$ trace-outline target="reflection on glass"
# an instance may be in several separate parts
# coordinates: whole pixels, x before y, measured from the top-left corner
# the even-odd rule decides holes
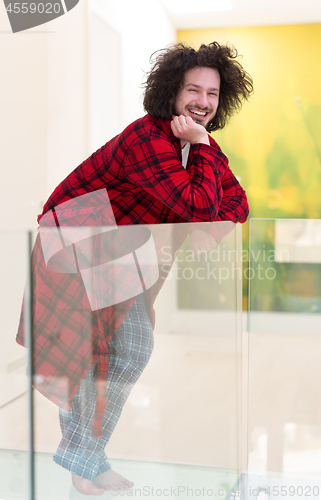
[[[240,458],[240,351],[238,338],[241,270],[240,255],[240,230],[230,223],[184,224],[124,227],[87,225],[81,235],[81,227],[70,226],[60,213],[42,222],[33,250],[32,261],[34,294],[33,313],[33,359],[35,398],[36,491],[39,497],[45,496],[48,480],[59,498],[68,498],[72,474],[77,487],[78,478],[87,480],[99,489],[112,471],[127,479],[117,479],[119,487],[133,486],[142,493],[158,489],[164,498],[172,488],[182,496],[190,489],[198,497],[198,489],[210,496],[224,497],[239,478]],[[213,233],[218,245],[216,249],[197,253],[193,250],[197,244],[195,230]],[[22,314],[17,341],[24,345],[25,320]]]
[[[250,269],[249,350],[249,471],[259,471],[267,477],[276,477],[281,474],[285,477],[301,478],[321,474],[321,409],[318,384],[321,374],[320,354],[321,350],[321,228],[320,220],[271,220],[253,219],[251,223]],[[300,495],[295,490],[294,499]]]
[[[26,375],[27,367],[27,351],[16,344],[15,339],[20,312],[28,265],[29,248],[28,243],[28,234],[8,232],[0,235],[0,306],[1,326],[0,349],[0,483],[0,497],[4,499],[9,498],[29,499],[30,494],[30,418],[28,402],[29,396],[28,380]]]

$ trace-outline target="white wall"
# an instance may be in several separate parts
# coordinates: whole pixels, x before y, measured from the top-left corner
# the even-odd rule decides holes
[[[55,21],[57,31],[56,36],[48,36],[47,65],[48,84],[47,147],[47,194],[74,168],[95,150],[118,133],[131,122],[144,114],[140,99],[143,90],[139,88],[143,77],[142,69],[149,70],[149,58],[152,52],[176,40],[176,32],[158,0],[138,0],[134,2],[130,0],[82,0],[71,12]]]
[[[0,91],[0,165],[1,171],[0,230],[37,229],[36,217],[41,211],[42,204],[58,183],[98,147],[144,113],[138,98],[141,94],[142,68],[149,69],[148,60],[151,52],[162,47],[175,40],[176,34],[157,0],[139,0],[135,1],[101,0],[98,17],[88,0],[81,0],[77,6],[65,15],[49,23],[24,32],[13,34],[3,5],[0,1],[0,56],[1,68]],[[11,261],[21,249],[15,242],[16,237],[0,239],[0,267],[1,289],[6,316],[0,327],[1,339],[0,379],[7,376],[13,366],[20,367],[25,351],[15,343],[23,286],[25,279],[22,261],[14,267]],[[9,293],[5,283],[10,283],[14,293]]]
[[[38,28],[25,33],[13,34],[2,2],[0,8],[0,59],[1,67],[0,90],[0,168],[1,175],[0,216],[0,320],[0,406],[13,399],[26,390],[25,361],[25,350],[15,342],[19,319],[26,272],[26,259],[27,255],[26,240],[21,230],[29,228],[36,229],[36,215],[41,212],[41,206],[46,194],[46,121],[47,117],[46,102],[46,61],[47,35]]]
[[[143,114],[143,109],[140,101],[143,70],[149,70],[149,58],[152,52],[176,40],[176,32],[158,0],[122,0],[81,0],[77,6],[65,15],[47,24],[20,33],[12,34],[3,4],[0,4],[0,30],[6,33],[1,33],[0,56],[1,63],[0,100],[1,113],[0,124],[0,163],[2,183],[2,194],[0,198],[0,229],[36,228],[36,216],[41,210],[41,205],[59,182],[94,150],[119,132],[128,124]],[[108,122],[105,135],[100,132],[101,122]],[[108,102],[113,104],[113,113],[109,113]],[[102,105],[102,113],[98,114],[100,101]],[[95,24],[91,23],[93,16],[96,20]]]
[[[87,0],[81,0],[77,6],[65,15],[48,24],[48,29],[54,30],[54,33],[48,33],[46,60],[47,76],[47,120],[46,124],[47,152],[46,168],[47,172],[47,186],[45,198],[50,194],[60,181],[90,154],[89,146],[88,99],[88,77],[87,10]]]
[[[46,35],[36,30],[24,34],[19,32],[13,36],[3,3],[0,3],[0,29],[1,33],[0,54],[1,69],[0,88],[0,157],[1,185],[0,208],[0,230],[9,230],[30,227],[36,227],[36,216],[41,210],[41,203],[44,199],[46,175]]]
[[[122,54],[122,36],[116,31],[98,15],[92,11],[89,14],[89,28],[90,32],[89,55],[89,76],[90,74],[89,83],[90,143],[90,147],[91,151],[95,151],[118,133],[121,129],[122,89],[122,71],[121,73],[122,64],[121,60]]]
[[[121,35],[122,52],[121,63],[122,82],[121,87],[122,92],[121,129],[144,114],[141,99],[143,89],[139,87],[144,79],[144,72],[150,69],[149,58],[154,51],[161,49],[176,41],[176,31],[159,0],[125,0],[121,1],[111,0],[90,0],[89,4],[92,11],[101,16],[109,26]]]

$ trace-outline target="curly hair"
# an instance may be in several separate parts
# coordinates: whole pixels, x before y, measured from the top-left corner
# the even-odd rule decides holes
[[[147,78],[143,85],[145,87],[143,104],[146,112],[155,117],[165,120],[173,116],[173,105],[178,93],[182,87],[186,71],[196,67],[206,67],[217,69],[220,75],[220,86],[219,103],[216,114],[206,127],[209,132],[223,128],[231,116],[242,108],[243,101],[248,99],[253,90],[253,82],[251,77],[236,60],[239,52],[231,45],[221,45],[217,42],[213,42],[208,45],[202,44],[197,51],[190,47],[180,43],[152,54],[150,61],[153,65],[151,71],[147,73]]]

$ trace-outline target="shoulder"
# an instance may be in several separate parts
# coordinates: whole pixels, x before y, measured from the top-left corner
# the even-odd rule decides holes
[[[145,115],[132,123],[126,127],[121,135],[125,138],[127,145],[134,145],[138,143],[157,139],[164,140],[174,143],[178,140],[176,138],[173,134],[170,125],[170,120],[166,120],[166,121],[153,117],[149,115]]]
[[[215,149],[218,151],[222,152],[222,151],[219,145],[218,144],[211,135],[209,135],[210,145]]]
[[[228,159],[226,155],[224,154],[222,150],[218,144],[213,138],[210,134],[209,136],[210,144],[213,149],[215,150],[215,154],[217,158],[221,159],[223,161],[227,164],[228,164]]]

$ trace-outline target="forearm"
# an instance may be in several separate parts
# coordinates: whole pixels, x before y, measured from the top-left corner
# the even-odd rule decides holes
[[[214,221],[217,216],[222,196],[221,180],[227,167],[224,161],[225,156],[210,146],[198,143],[191,146],[187,170],[182,167],[181,161],[173,147],[164,141],[146,141],[133,147],[125,168],[125,174],[129,180],[143,189],[170,208],[185,220],[193,222]]]

